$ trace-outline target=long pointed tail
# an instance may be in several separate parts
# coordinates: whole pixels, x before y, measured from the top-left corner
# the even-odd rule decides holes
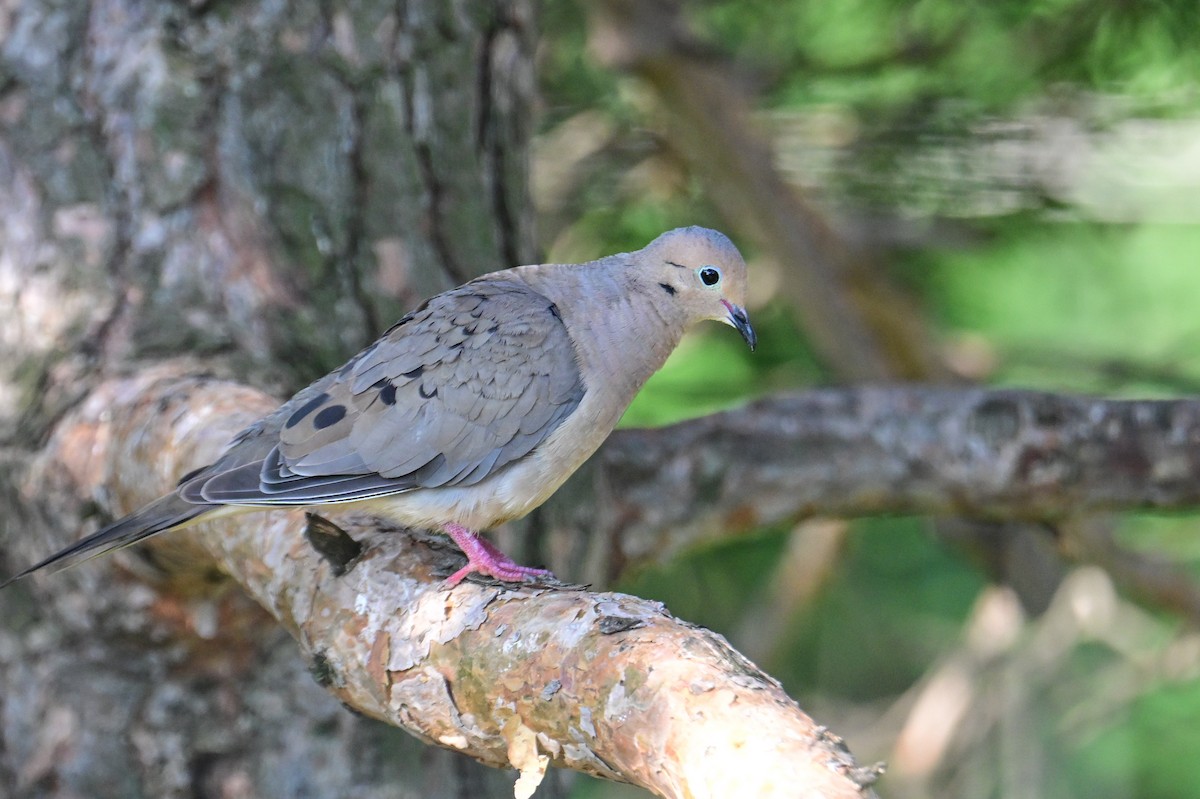
[[[157,500],[128,516],[67,547],[12,577],[0,583],[0,589],[33,573],[46,568],[58,571],[86,560],[133,544],[156,534],[185,524],[217,506],[192,504],[173,493]]]

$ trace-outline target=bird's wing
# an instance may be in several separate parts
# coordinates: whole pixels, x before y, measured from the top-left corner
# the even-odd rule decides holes
[[[553,302],[514,278],[497,276],[478,280],[437,296],[405,318],[341,369],[308,387],[256,428],[250,428],[220,461],[180,484],[181,495],[194,502],[258,505],[306,505],[371,498],[419,488],[474,485],[533,451],[579,405],[585,390],[571,340]]]

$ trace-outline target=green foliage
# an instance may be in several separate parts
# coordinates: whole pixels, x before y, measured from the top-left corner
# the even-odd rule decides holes
[[[1200,252],[1200,225],[1105,225],[1093,223],[1038,224],[1023,216],[993,224],[993,237],[987,247],[965,252],[924,252],[911,257],[926,294],[949,330],[979,334],[1007,356],[996,378],[1007,383],[1089,391],[1164,392],[1173,387],[1151,377],[1163,370],[1149,367],[1168,363],[1176,389],[1200,385],[1200,316],[1194,312],[1200,284],[1197,256]],[[1145,380],[1130,374],[1119,387],[1112,384],[1104,364],[1126,364],[1135,373],[1138,362],[1147,365]]]
[[[624,576],[618,586],[618,590],[666,602],[673,614],[716,630],[732,631],[760,594],[762,577],[771,573],[772,566],[778,561],[783,544],[783,534],[769,531],[758,535],[743,537],[690,552],[661,567],[649,567]]]
[[[1143,553],[1169,556],[1172,562],[1188,568],[1200,578],[1200,522],[1194,515],[1186,513],[1130,513],[1121,519],[1116,534],[1122,545]]]
[[[911,519],[897,518],[855,521],[849,547],[832,582],[796,620],[786,640],[780,642],[771,670],[795,695],[816,692],[867,701],[904,691],[934,664],[941,653],[959,637],[962,623],[984,582],[977,570],[936,544],[925,525]]]
[[[1200,54],[1194,44],[1194,32],[1200,28],[1198,5],[1184,1],[1112,3],[1101,0],[1012,0],[1005,2],[858,0],[842,3],[752,1],[710,3],[696,11],[713,39],[724,43],[732,52],[745,53],[779,75],[770,97],[780,107],[827,102],[856,104],[864,111],[900,110],[928,98],[953,97],[993,111],[1042,91],[1054,82],[1068,81],[1083,89],[1152,94],[1179,89],[1200,75]]]
[[[933,664],[940,652],[957,638],[963,621],[983,583],[976,570],[936,544],[917,520],[897,518],[854,522],[846,553],[830,583],[786,630],[783,640],[776,642],[770,662],[762,663],[796,696],[816,691],[867,701],[904,690]],[[674,614],[734,636],[740,628],[756,626],[754,616],[768,598],[767,584],[781,556],[787,532],[773,531],[761,535],[744,537],[692,551],[665,566],[645,569],[621,581],[620,590],[666,602]]]
[[[704,415],[730,407],[752,397],[791,387],[818,382],[825,374],[805,344],[791,317],[778,305],[755,314],[752,321],[761,343],[755,352],[751,353],[740,336],[731,329],[715,329],[718,325],[708,325],[690,336],[670,358],[664,368],[650,379],[621,420],[621,427],[654,427]]]
[[[1094,797],[1098,799],[1122,799],[1133,796],[1161,799],[1188,799],[1195,795],[1196,753],[1200,751],[1200,679],[1183,683],[1163,686],[1134,700],[1128,708],[1128,716],[1124,723],[1106,728],[1080,750],[1068,765],[1072,795]]]

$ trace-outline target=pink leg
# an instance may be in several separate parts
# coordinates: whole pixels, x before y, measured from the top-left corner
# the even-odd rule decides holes
[[[486,539],[460,525],[446,524],[443,529],[454,541],[468,558],[468,564],[450,576],[445,582],[446,587],[452,587],[456,585],[470,573],[477,573],[493,577],[504,582],[523,582],[530,578],[554,577],[551,571],[523,566],[516,563]]]

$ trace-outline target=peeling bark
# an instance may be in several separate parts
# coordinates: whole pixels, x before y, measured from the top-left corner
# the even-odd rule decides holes
[[[123,610],[130,615],[150,602],[171,625],[223,637],[222,646],[244,652],[249,643],[230,647],[246,624],[203,625],[187,597],[211,592],[214,561],[231,574],[301,642],[317,679],[350,706],[495,765],[514,764],[535,779],[547,762],[636,782],[664,795],[706,795],[696,788],[723,774],[745,774],[745,764],[731,763],[702,775],[690,771],[700,724],[671,725],[672,718],[718,718],[718,709],[698,706],[733,690],[738,711],[711,727],[720,736],[740,736],[738,719],[759,718],[748,729],[797,729],[795,747],[774,752],[796,768],[799,752],[832,745],[769,679],[757,674],[716,636],[676,623],[650,602],[571,589],[506,588],[471,583],[459,592],[440,592],[437,582],[462,562],[455,549],[426,535],[393,531],[361,515],[331,516],[365,550],[338,560],[308,543],[302,512],[250,515],[202,534],[165,536],[151,550],[149,563],[170,574],[174,593]],[[606,445],[591,472],[609,472],[595,507],[573,506],[600,525],[620,517],[627,547],[636,529],[661,546],[668,531],[733,530],[814,512],[852,514],[899,510],[1058,518],[1092,508],[1195,505],[1200,404],[1189,401],[1111,401],[1029,392],[914,388],[832,390],[781,398],[657,431],[623,431]],[[33,493],[59,482],[65,496],[93,496],[126,511],[171,485],[174,476],[214,457],[228,435],[273,406],[271,399],[241,386],[183,376],[188,364],[108,384],[61,424],[26,486]],[[622,712],[614,712],[614,691],[630,692],[631,681],[652,688]],[[859,784],[870,777],[844,755],[836,772]],[[41,580],[46,589],[63,580],[90,580],[90,566]],[[703,744],[731,754],[742,750],[723,737]],[[793,778],[804,783],[827,774],[818,769]],[[109,607],[105,618],[121,619],[121,610]],[[244,619],[244,610],[216,618]],[[763,720],[757,711],[783,715]]]
[[[524,0],[480,2],[186,4],[100,0],[90,3],[17,2],[0,13],[0,351],[0,566],[6,574],[168,486],[271,404],[262,393],[197,374],[216,374],[277,392],[334,366],[420,297],[496,266],[534,260],[524,166],[532,88],[532,4]],[[680,625],[639,600],[574,590],[512,591],[475,583],[445,596],[433,588],[457,560],[454,550],[419,534],[377,535],[369,520],[337,519],[367,550],[343,559],[344,576],[304,538],[305,518],[298,515],[247,516],[223,529],[168,537],[115,558],[31,582],[0,594],[0,782],[14,798],[90,796],[200,797],[262,795],[473,797],[511,793],[510,779],[342,710],[318,682],[372,715],[410,724],[425,738],[465,749],[488,763],[519,763],[532,783],[545,758],[599,773],[620,774],[660,791],[772,772],[689,755],[699,744],[730,753],[742,706],[762,714],[745,736],[778,731],[785,749],[762,747],[767,756],[788,756],[792,786],[830,780],[852,791],[873,775],[852,765],[839,745],[714,636]],[[1015,431],[980,411],[909,399],[951,446],[916,450],[933,463],[960,463],[951,433],[988,446],[1008,471],[988,473],[982,458],[965,462],[972,470],[930,476],[903,448],[922,441],[918,424],[884,441],[865,432],[888,422],[883,395],[842,412],[830,394],[823,400],[785,400],[658,434],[622,433],[533,524],[556,565],[590,550],[584,575],[609,575],[628,562],[757,522],[819,512],[851,513],[828,462],[847,463],[858,446],[884,471],[863,470],[849,491],[865,508],[1010,513],[1020,497],[996,487],[971,495],[976,478],[1020,479],[1046,515],[1106,497],[1102,480],[1128,480],[1126,500],[1140,506],[1190,502],[1176,480],[1182,445],[1166,429],[1103,404],[1091,450],[1126,469],[1061,472],[1052,419],[1032,423],[1019,399]],[[546,677],[570,644],[607,656],[625,672],[689,686],[630,705],[657,685]],[[617,688],[652,738],[635,745],[605,716]],[[716,745],[689,726],[662,722],[697,710],[728,723]],[[781,437],[771,425],[821,416],[833,427]],[[518,651],[531,671],[487,672]],[[751,465],[738,453],[765,453],[767,440],[781,444],[776,456]],[[271,613],[229,586],[221,571],[232,572]],[[513,632],[566,618],[541,638]],[[952,427],[964,413],[996,424]],[[499,708],[487,702],[489,685],[506,699]],[[1069,415],[1067,428],[1084,431],[1088,420]],[[941,477],[959,492],[938,493]],[[716,775],[688,770],[721,765]]]

